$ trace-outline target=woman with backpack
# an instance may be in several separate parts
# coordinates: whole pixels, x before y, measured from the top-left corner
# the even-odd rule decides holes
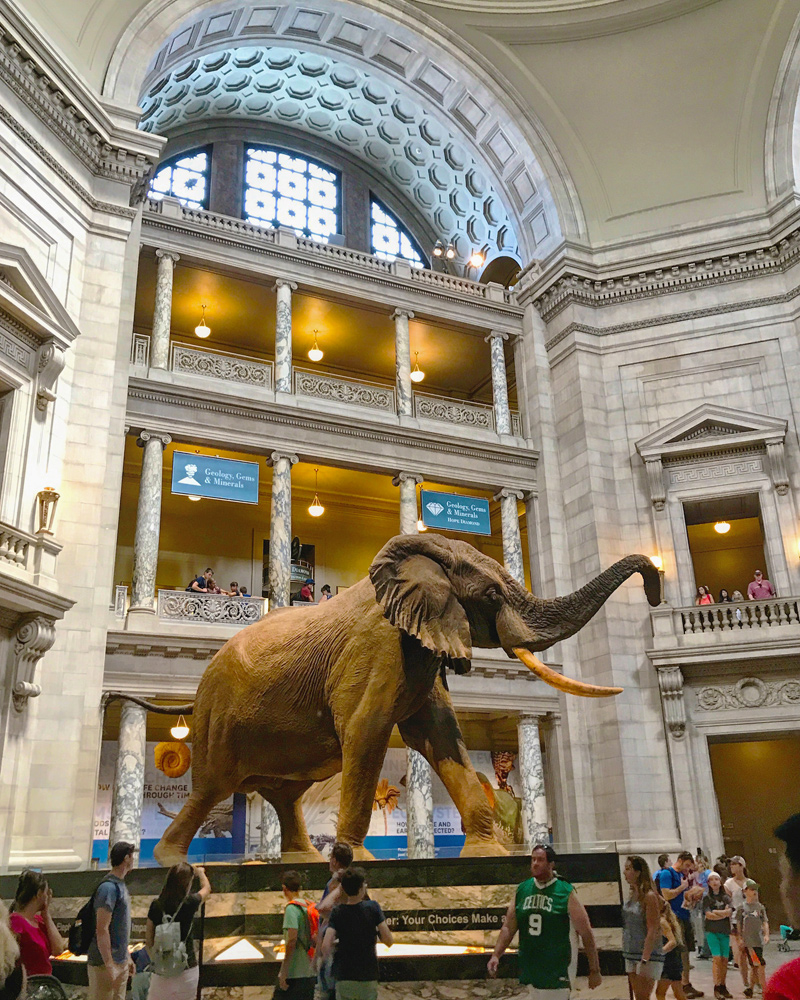
[[[146,944],[152,972],[149,991],[149,1000],[194,1000],[197,993],[199,971],[192,932],[194,917],[201,904],[211,894],[212,889],[203,867],[182,862],[169,869],[164,886],[158,898],[150,904],[146,926]],[[195,874],[199,878],[200,886],[198,893],[190,892]]]

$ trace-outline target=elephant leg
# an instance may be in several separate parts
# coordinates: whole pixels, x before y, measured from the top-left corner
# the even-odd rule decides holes
[[[265,787],[259,790],[261,795],[276,809],[281,829],[281,849],[283,862],[316,862],[324,860],[309,838],[302,810],[302,797],[305,792],[314,782],[308,781],[284,781],[274,787]]]
[[[466,837],[461,856],[503,855],[508,853],[495,837],[492,810],[468,756],[449,694],[438,678],[428,699],[421,709],[408,719],[399,724],[399,731],[406,745],[422,754],[429,762],[445,786],[463,820]]]
[[[375,794],[391,732],[390,728],[375,731],[375,723],[363,718],[355,717],[348,722],[349,735],[344,741],[342,751],[342,784],[339,817],[337,831],[337,840],[348,844],[352,847],[355,860],[373,860],[374,856],[362,845],[369,828]]]
[[[213,807],[228,797],[235,789],[217,785],[207,789],[199,788],[193,789],[178,815],[169,826],[154,849],[154,857],[163,867],[169,867],[187,859],[188,848],[194,835]]]

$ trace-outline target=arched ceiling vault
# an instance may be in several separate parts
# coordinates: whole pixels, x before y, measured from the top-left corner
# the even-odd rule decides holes
[[[375,12],[369,6],[337,0],[318,0],[300,7],[286,0],[268,7],[241,2],[193,7],[194,13],[181,21],[151,54],[151,65],[139,82],[146,129],[163,134],[207,117],[255,117],[310,131],[355,153],[414,201],[444,237],[460,234],[459,254],[467,256],[471,248],[489,243],[490,253],[516,254],[524,262],[548,254],[561,242],[563,230],[549,181],[512,108],[498,101],[472,67],[434,41]],[[131,61],[125,60],[109,69],[109,81],[118,89],[131,80]],[[172,0],[173,14],[185,6],[187,0]]]
[[[466,259],[473,248],[489,245],[488,261],[498,253],[520,257],[515,225],[482,166],[444,122],[406,91],[354,66],[351,62],[293,48],[249,46],[223,49],[174,63],[171,71],[162,72],[142,99],[142,128],[165,136],[191,123],[234,118],[273,123],[318,136],[350,152],[382,176],[387,184],[403,193],[428,220],[435,234],[454,243],[460,260]],[[531,236],[541,245],[549,233],[541,202],[540,212],[531,225]],[[536,187],[527,171],[514,182],[532,203],[536,197]]]

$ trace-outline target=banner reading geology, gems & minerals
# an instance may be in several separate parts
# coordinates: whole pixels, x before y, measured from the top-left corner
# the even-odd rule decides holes
[[[173,455],[172,480],[171,493],[184,495],[254,504],[258,504],[259,467],[257,463],[175,451]]]

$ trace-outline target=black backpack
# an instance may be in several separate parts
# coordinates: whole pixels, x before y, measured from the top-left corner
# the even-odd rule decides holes
[[[114,882],[109,878],[103,878],[87,902],[82,906],[68,932],[68,948],[74,955],[83,955],[87,954],[90,946],[96,935],[96,922],[95,897],[101,885],[105,882]],[[117,891],[119,901],[119,888]]]

